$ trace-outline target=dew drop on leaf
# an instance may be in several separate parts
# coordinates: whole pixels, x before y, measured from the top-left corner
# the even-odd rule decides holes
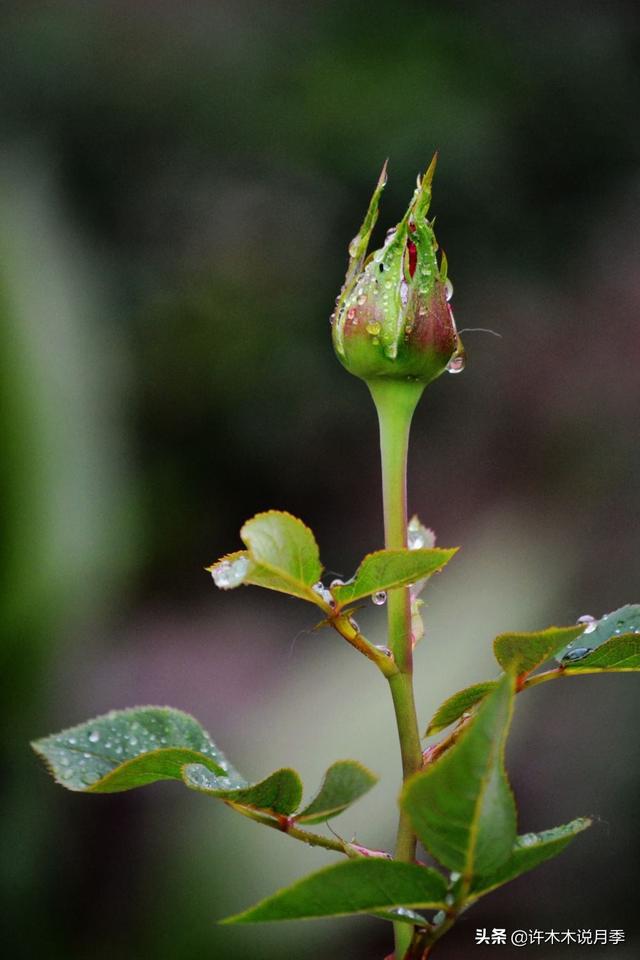
[[[592,648],[586,647],[577,647],[570,650],[562,657],[562,662],[572,662],[580,660],[587,656],[591,652]]]
[[[374,604],[378,606],[381,606],[385,604],[387,597],[386,591],[380,591],[373,594],[371,599]]]

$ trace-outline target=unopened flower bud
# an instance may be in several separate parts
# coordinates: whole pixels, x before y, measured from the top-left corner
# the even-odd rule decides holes
[[[337,355],[347,370],[368,382],[383,378],[410,380],[427,384],[447,369],[457,373],[464,367],[464,353],[449,303],[452,287],[447,275],[447,259],[442,253],[439,264],[433,225],[427,218],[431,197],[431,185],[436,163],[435,155],[428,169],[418,183],[409,207],[399,224],[387,232],[383,247],[367,257],[369,239],[377,218],[380,197],[386,183],[386,163],[380,176],[361,229],[349,246],[350,259],[346,277],[332,317],[333,341]]]

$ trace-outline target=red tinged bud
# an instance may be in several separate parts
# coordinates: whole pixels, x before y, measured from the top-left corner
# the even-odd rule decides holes
[[[449,301],[452,291],[447,275],[447,261],[443,253],[439,264],[436,254],[438,247],[431,222],[427,220],[436,157],[424,175],[420,178],[408,209],[400,223],[388,232],[383,247],[367,257],[366,253],[371,233],[377,219],[379,199],[386,182],[386,163],[381,174],[362,226],[349,248],[350,260],[346,278],[332,318],[334,347],[339,358],[347,370],[368,382],[384,379],[408,380],[427,384],[447,369],[457,373],[464,367],[464,354]]]

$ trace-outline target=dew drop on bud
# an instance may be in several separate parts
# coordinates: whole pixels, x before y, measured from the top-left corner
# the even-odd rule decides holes
[[[445,293],[445,297],[447,302],[451,301],[453,294],[453,285],[448,277],[445,281],[444,287]]]
[[[366,325],[366,332],[373,336],[378,336],[381,331],[381,326],[379,322],[374,322]]]
[[[454,374],[461,373],[465,367],[465,358],[463,354],[456,354],[449,361],[446,368],[449,373]]]
[[[387,595],[385,591],[378,591],[372,595],[372,601],[375,605],[380,606],[384,605],[387,599]]]

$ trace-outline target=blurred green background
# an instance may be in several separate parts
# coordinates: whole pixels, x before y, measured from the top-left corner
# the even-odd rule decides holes
[[[359,920],[241,929],[216,927],[216,920],[331,859],[233,816],[226,808],[169,784],[113,797],[80,797],[56,789],[27,747],[29,739],[116,707],[164,702],[194,713],[249,778],[291,763],[312,790],[331,760],[354,756],[384,775],[381,785],[333,826],[369,845],[391,846],[399,767],[384,682],[334,636],[309,632],[315,620],[301,604],[249,590],[218,594],[202,567],[237,545],[241,522],[262,508],[286,508],[314,527],[329,571],[349,576],[363,553],[382,544],[375,417],[363,384],[345,374],[331,353],[328,318],[344,274],[347,243],[358,227],[383,160],[391,160],[377,240],[405,209],[417,172],[440,150],[433,208],[450,265],[458,326],[494,330],[467,334],[468,370],[432,385],[416,416],[410,474],[410,506],[461,554],[428,591],[427,636],[416,658],[421,720],[454,688],[494,674],[489,641],[498,631],[564,624],[638,599],[640,280],[639,17],[634,2],[332,2],[10,1],[1,4],[0,351],[3,750],[2,897],[17,957],[140,960],[327,958],[380,959],[389,948],[389,929],[380,921]],[[439,950],[444,958],[493,956],[492,949],[473,946],[475,927],[625,928],[627,944],[590,950],[590,956],[638,956],[638,680],[623,675],[541,687],[519,702],[508,762],[525,830],[542,829],[587,812],[599,820],[563,857],[476,906]],[[374,639],[383,637],[384,613],[373,608],[362,617]],[[579,957],[582,947],[561,946],[557,955]]]

